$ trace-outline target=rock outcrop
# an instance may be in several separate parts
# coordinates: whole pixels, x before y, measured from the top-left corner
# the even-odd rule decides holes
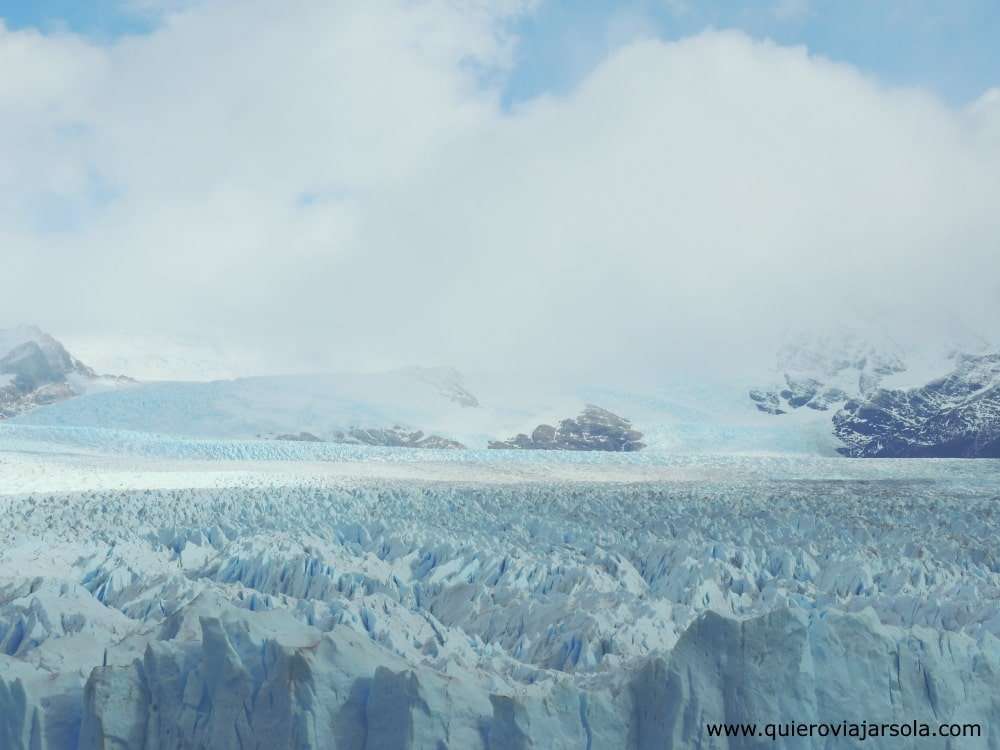
[[[275,440],[298,442],[323,442],[321,438],[309,432],[303,431],[296,434],[283,434],[276,436]]]
[[[322,442],[389,447],[400,447],[434,449],[465,449],[464,444],[438,435],[426,434],[420,430],[412,430],[399,425],[387,428],[367,428],[353,427],[346,430],[335,431],[325,440],[312,433],[304,431],[297,433],[283,434],[276,436],[275,440],[301,442]]]
[[[420,430],[411,430],[398,424],[388,428],[361,428],[357,427],[344,431],[335,432],[329,442],[391,447],[400,447],[442,449],[464,449],[464,445],[456,441],[433,434],[429,435]]]
[[[489,449],[559,450],[588,451],[631,452],[640,450],[645,447],[642,433],[632,428],[631,421],[600,407],[588,405],[577,419],[563,419],[557,427],[542,423],[534,429],[531,435],[521,433],[508,440],[489,442]]]

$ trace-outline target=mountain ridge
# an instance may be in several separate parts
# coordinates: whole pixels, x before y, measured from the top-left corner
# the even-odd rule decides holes
[[[1000,458],[1000,353],[984,355],[960,355],[952,372],[921,387],[908,389],[880,389],[865,399],[851,399],[833,418],[835,435],[845,444],[839,452],[850,457]]]
[[[35,409],[80,395],[94,389],[113,387],[134,382],[123,376],[102,376],[76,358],[56,339],[35,326],[21,326],[0,331],[0,419],[11,418]]]

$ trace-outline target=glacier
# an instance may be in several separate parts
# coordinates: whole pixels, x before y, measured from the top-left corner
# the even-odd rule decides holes
[[[108,430],[195,439],[251,442],[271,440],[280,435],[310,433],[322,439],[337,441],[342,433],[400,426],[449,439],[475,449],[519,433],[531,434],[540,423],[557,424],[593,404],[630,419],[648,447],[654,450],[709,453],[757,451],[835,455],[837,446],[828,414],[793,415],[797,418],[777,420],[759,412],[746,397],[747,378],[735,373],[720,380],[665,379],[654,386],[619,388],[576,386],[521,377],[478,374],[466,377],[446,368],[412,368],[386,372],[264,376],[205,382],[145,382],[111,390],[93,391],[18,415],[11,422],[39,427]]]
[[[871,747],[1000,748],[1000,461],[854,461],[813,456],[537,453],[493,450],[443,451],[175,438],[123,431],[6,423],[0,434],[0,747],[31,750],[157,748],[614,748],[839,747],[828,740],[710,738],[706,722],[928,721],[982,724],[982,736],[958,740],[869,738]]]

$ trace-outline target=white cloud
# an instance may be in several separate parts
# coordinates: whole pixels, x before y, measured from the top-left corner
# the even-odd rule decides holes
[[[0,231],[6,274],[0,320],[36,320],[58,332],[156,332],[188,336],[194,331],[322,366],[382,366],[414,361],[604,372],[616,362],[651,374],[704,364],[768,342],[786,326],[868,315],[890,318],[918,336],[944,305],[986,327],[997,300],[1000,181],[997,107],[957,112],[921,91],[886,89],[851,68],[734,33],[709,33],[671,45],[644,39],[623,45],[565,98],[544,97],[504,113],[495,83],[512,60],[508,15],[522,8],[446,1],[366,4],[214,0],[167,16],[160,31],[100,49],[73,37],[4,32],[0,54],[28,59],[17,82],[0,84],[0,109],[15,115],[0,121]],[[74,206],[74,225],[56,233],[44,221],[52,203]]]

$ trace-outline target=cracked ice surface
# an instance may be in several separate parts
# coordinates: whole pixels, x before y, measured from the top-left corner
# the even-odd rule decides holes
[[[346,461],[186,459],[81,452],[78,446],[6,445],[0,468],[0,748],[592,748],[728,747],[703,735],[705,721],[981,721],[985,736],[949,746],[944,739],[916,741],[912,747],[1000,747],[1000,467],[996,462],[864,461],[767,457],[644,458],[642,462],[559,456],[522,459],[485,451],[442,462],[362,451]],[[899,740],[867,741],[871,747],[911,747]],[[775,747],[834,747],[799,739]]]

